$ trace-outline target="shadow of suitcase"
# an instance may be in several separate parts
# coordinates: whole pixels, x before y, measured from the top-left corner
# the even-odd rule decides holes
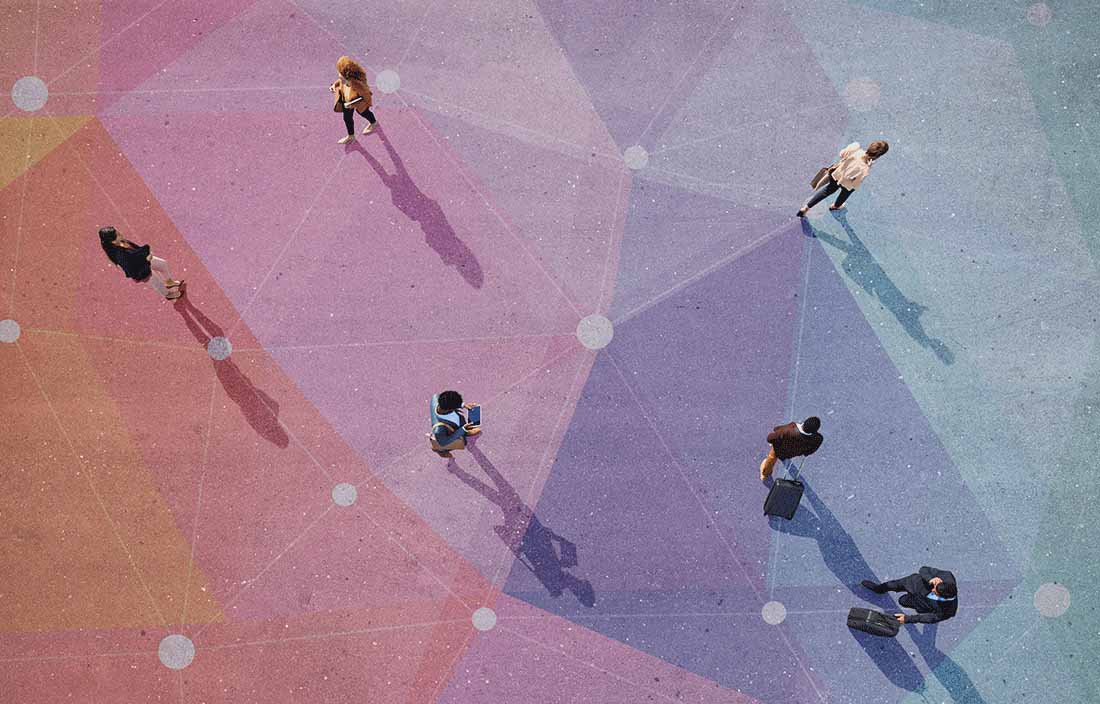
[[[882,637],[894,637],[898,634],[901,624],[893,616],[874,610],[863,608],[851,608],[848,615],[847,622],[848,627],[872,635]]]

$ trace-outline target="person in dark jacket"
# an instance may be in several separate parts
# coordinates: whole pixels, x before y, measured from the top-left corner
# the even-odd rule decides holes
[[[183,281],[173,279],[166,261],[151,254],[149,245],[138,245],[121,237],[113,226],[102,227],[98,232],[102,248],[111,262],[122,269],[127,277],[138,282],[149,282],[156,291],[170,300],[178,299],[182,294]]]
[[[457,391],[447,390],[433,396],[430,402],[430,413],[431,431],[428,435],[433,451],[445,458],[453,457],[451,450],[466,448],[466,438],[480,434],[480,427],[467,422],[462,410],[470,410],[478,405],[471,403],[463,403],[463,398]]]
[[[899,580],[890,581],[879,584],[869,580],[862,580],[861,585],[878,594],[889,592],[906,592],[897,602],[903,607],[917,610],[916,615],[894,614],[900,623],[916,623],[933,624],[956,616],[958,604],[956,579],[951,572],[924,566],[918,572]]]
[[[820,418],[811,416],[801,423],[791,422],[785,425],[776,426],[767,437],[767,441],[770,445],[769,452],[760,465],[760,476],[762,481],[766,481],[772,474],[777,460],[787,460],[795,457],[812,454],[819,448],[823,441],[823,436],[818,432],[820,427]]]

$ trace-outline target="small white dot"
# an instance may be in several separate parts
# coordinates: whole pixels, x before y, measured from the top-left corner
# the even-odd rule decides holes
[[[48,88],[45,82],[36,76],[26,76],[17,80],[13,86],[11,92],[12,101],[20,109],[29,112],[37,111],[45,105],[48,99]]]
[[[14,343],[19,337],[21,332],[19,324],[14,320],[10,319],[0,320],[0,342],[7,343]]]
[[[1028,7],[1026,15],[1027,21],[1034,26],[1039,27],[1044,27],[1051,22],[1053,13],[1052,9],[1045,2],[1033,3]]]
[[[1041,615],[1048,618],[1057,618],[1066,612],[1070,605],[1070,591],[1062,585],[1057,583],[1044,583],[1037,590],[1034,597],[1034,605]]]
[[[577,325],[576,336],[583,346],[591,350],[596,350],[604,348],[611,342],[614,332],[612,322],[603,315],[593,314],[582,319]]]
[[[495,627],[497,621],[497,617],[495,613],[491,608],[485,607],[481,607],[474,612],[472,616],[472,622],[474,627],[480,631],[488,631]]]
[[[340,483],[335,486],[332,491],[332,499],[337,505],[346,507],[354,504],[357,499],[357,489],[355,485],[348,483]]]
[[[765,622],[771,625],[777,625],[783,622],[786,616],[786,608],[781,602],[775,601],[769,601],[762,607],[762,617]]]
[[[209,356],[215,360],[220,361],[227,359],[232,354],[232,344],[226,337],[218,336],[211,339],[207,345],[207,349]]]
[[[378,73],[376,80],[376,85],[381,92],[388,94],[396,92],[400,87],[401,83],[400,78],[397,72],[389,68]]]
[[[624,161],[627,167],[633,170],[639,170],[644,168],[648,165],[649,156],[647,150],[643,147],[639,145],[635,145],[626,149],[623,154]]]
[[[158,649],[158,656],[161,662],[167,667],[174,670],[181,670],[189,666],[195,657],[195,648],[193,642],[185,636],[178,634],[172,634],[161,640]]]
[[[881,88],[879,82],[866,77],[850,80],[846,85],[844,91],[845,101],[849,108],[859,112],[864,112],[872,110],[878,106],[881,94]]]

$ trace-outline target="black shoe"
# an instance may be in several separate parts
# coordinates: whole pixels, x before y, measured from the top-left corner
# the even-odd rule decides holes
[[[866,588],[877,594],[884,594],[887,590],[881,585],[866,579],[861,581],[861,586]]]
[[[800,218],[805,218],[807,211],[808,213],[807,209],[800,209],[796,214],[796,216]]]

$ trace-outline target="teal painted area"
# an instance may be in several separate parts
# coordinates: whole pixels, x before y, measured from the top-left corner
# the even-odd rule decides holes
[[[1028,2],[811,2],[787,3],[840,95],[851,78],[871,78],[881,85],[880,103],[871,110],[850,110],[844,139],[890,138],[893,149],[850,202],[848,228],[828,215],[814,224],[825,232],[825,247],[984,510],[1025,576],[1019,588],[969,635],[906,702],[1100,702],[1095,642],[1100,631],[1096,578],[1100,571],[1100,490],[1093,468],[1100,450],[1100,359],[1096,345],[1100,205],[1093,194],[1100,178],[1100,9],[1095,2],[1050,2],[1051,22],[1040,28],[1027,22]],[[1056,620],[1039,617],[1031,600],[1043,582],[1060,582],[1071,591],[1072,607]],[[928,338],[951,350],[949,364]]]

